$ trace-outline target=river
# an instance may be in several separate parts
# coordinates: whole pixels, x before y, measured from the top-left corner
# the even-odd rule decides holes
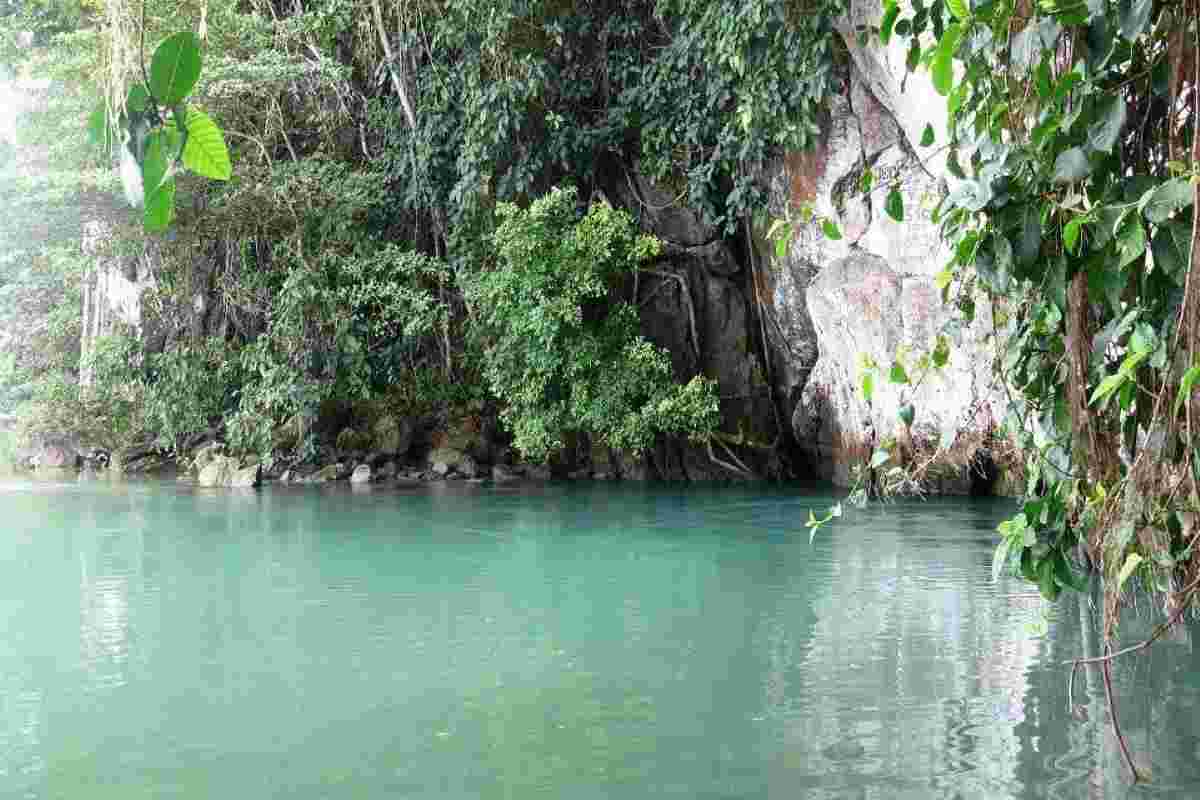
[[[1096,628],[1086,598],[1068,597],[1051,607],[1016,579],[990,580],[995,525],[1012,507],[1005,501],[931,500],[855,509],[810,540],[802,521],[832,501],[818,490],[589,485],[372,491],[271,489],[241,494],[167,483],[0,483],[0,798],[572,798],[839,799],[1200,797],[1200,662],[1185,634],[1115,666],[1114,677],[1123,725],[1136,759],[1153,774],[1148,786],[1130,787],[1107,724],[1099,675],[1079,673],[1074,716],[1068,708],[1066,659],[1097,650]],[[1149,627],[1132,616],[1123,633],[1132,642]]]

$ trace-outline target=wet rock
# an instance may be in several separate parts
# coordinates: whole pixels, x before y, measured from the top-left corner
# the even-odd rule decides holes
[[[370,466],[366,464],[360,464],[353,471],[349,479],[351,484],[363,484],[370,483],[372,479],[372,471]]]
[[[197,481],[200,486],[209,487],[248,488],[258,486],[261,480],[261,464],[242,466],[236,458],[220,455],[213,455],[199,472]]]
[[[493,481],[497,483],[510,483],[519,481],[523,478],[511,469],[503,465],[493,465],[491,473]]]
[[[378,468],[378,474],[379,478],[384,480],[392,478],[397,475],[397,466],[395,461],[387,460]]]
[[[475,477],[476,463],[472,457],[461,451],[450,447],[441,447],[431,452],[427,458],[427,462],[434,473],[443,477],[455,471],[469,477]]]

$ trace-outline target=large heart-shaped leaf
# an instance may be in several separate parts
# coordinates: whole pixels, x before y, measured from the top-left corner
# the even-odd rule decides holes
[[[160,104],[169,106],[174,105],[187,97],[198,80],[201,69],[201,54],[199,40],[192,32],[182,32],[169,37],[160,44],[152,58],[149,77],[149,88],[151,93]]]
[[[933,85],[936,91],[943,96],[948,95],[953,87],[953,62],[962,34],[962,27],[956,23],[949,26],[944,32],[940,39],[936,49],[931,67]]]
[[[228,150],[221,130],[207,114],[193,107],[189,107],[186,118],[187,137],[182,156],[184,165],[201,176],[216,180],[226,181],[231,177],[231,164]]]
[[[1098,118],[1088,130],[1088,142],[1094,150],[1106,153],[1110,152],[1116,143],[1126,120],[1126,104],[1123,98],[1119,95],[1109,100],[1101,109]]]

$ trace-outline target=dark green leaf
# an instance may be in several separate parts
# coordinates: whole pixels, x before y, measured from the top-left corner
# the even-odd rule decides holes
[[[193,33],[185,31],[171,36],[162,42],[156,50],[151,62],[149,77],[150,94],[162,105],[172,106],[186,98],[198,80],[201,69],[201,53],[199,40]]]
[[[1169,276],[1179,285],[1183,285],[1183,278],[1186,274],[1190,259],[1191,241],[1191,226],[1178,220],[1171,220],[1159,225],[1152,241],[1152,252],[1156,266]]]
[[[1055,161],[1053,181],[1057,184],[1065,184],[1085,179],[1091,173],[1092,167],[1083,149],[1079,147],[1073,147],[1059,154]]]
[[[1130,215],[1122,224],[1117,235],[1117,244],[1119,256],[1118,267],[1123,267],[1144,255],[1146,248],[1146,239],[1144,230],[1140,221],[1136,216]]]
[[[1147,193],[1139,204],[1142,208],[1142,212],[1147,220],[1156,224],[1165,222],[1176,212],[1192,204],[1194,193],[1194,189],[1189,179],[1181,178],[1176,178],[1165,181],[1151,192]]]
[[[1036,262],[1039,256],[1041,247],[1041,226],[1037,207],[1031,204],[1027,204],[1022,208],[1021,227],[1021,236],[1017,249],[1017,259],[1019,264],[1027,267]]]
[[[915,409],[912,403],[906,403],[899,408],[897,414],[899,419],[906,427],[911,428],[915,415]]]
[[[920,144],[923,147],[931,146],[935,140],[935,134],[931,124],[926,124],[922,133]]]
[[[1039,590],[1044,598],[1050,601],[1055,601],[1060,593],[1059,586],[1055,580],[1054,563],[1051,558],[1044,558],[1037,564],[1037,581]]]
[[[1088,142],[1094,150],[1108,154],[1116,144],[1126,120],[1126,104],[1123,97],[1119,93],[1114,97],[1108,100],[1101,108],[1097,119],[1088,130]]]
[[[888,193],[885,203],[885,210],[888,215],[897,222],[903,222],[904,218],[904,202],[903,197],[898,188],[894,187]]]

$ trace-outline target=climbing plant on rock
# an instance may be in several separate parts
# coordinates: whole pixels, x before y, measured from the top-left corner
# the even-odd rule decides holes
[[[938,279],[946,298],[971,319],[977,289],[991,301],[1001,347],[996,364],[1013,396],[1008,428],[1026,452],[1026,497],[1018,515],[1001,527],[996,570],[1015,569],[1053,600],[1062,590],[1086,585],[1078,560],[1092,561],[1105,575],[1107,631],[1114,631],[1123,592],[1137,582],[1161,595],[1172,622],[1193,602],[1200,578],[1197,544],[1200,497],[1200,276],[1195,273],[1200,240],[1195,211],[1200,184],[1200,77],[1197,56],[1199,5],[1196,1],[944,0],[906,4],[887,0],[877,35],[908,40],[908,69],[929,68],[935,88],[948,99],[952,190],[937,210],[944,234],[955,254]]]

